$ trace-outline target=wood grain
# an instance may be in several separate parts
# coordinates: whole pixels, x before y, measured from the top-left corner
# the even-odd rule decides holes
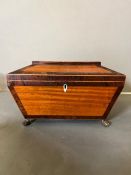
[[[113,96],[117,89],[117,87],[96,87],[90,86],[92,87],[78,86],[68,86],[67,93],[63,92],[63,87],[61,86],[14,86],[14,90],[15,90],[22,104],[28,115],[58,115],[62,115],[83,116],[103,116],[107,108],[111,101]]]
[[[31,72],[29,73],[33,72],[31,73],[36,72],[34,73],[39,72],[37,73],[42,72],[40,73],[49,72],[66,72],[64,73],[69,72],[74,72],[78,73],[76,72],[92,73],[111,73],[111,71],[105,69],[99,66],[95,65],[33,65],[32,67],[28,67],[24,69],[23,68],[23,72]]]

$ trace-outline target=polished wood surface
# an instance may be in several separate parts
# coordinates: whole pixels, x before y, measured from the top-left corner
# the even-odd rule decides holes
[[[96,87],[74,86],[68,86],[67,92],[63,92],[63,86],[14,86],[14,90],[15,90],[22,104],[28,115],[58,115],[62,115],[83,116],[103,116],[108,106],[111,101],[113,96],[117,89],[117,87]]]
[[[37,73],[35,72],[39,73],[42,72],[40,73],[49,72],[71,72],[69,73],[73,72],[78,73],[76,72],[91,73],[110,73],[112,72],[108,70],[96,65],[33,65],[35,66],[28,67],[24,69],[23,68],[23,72],[29,73],[27,72],[34,73],[34,72]]]
[[[9,73],[7,76],[7,84],[18,106],[23,114],[25,118],[45,118],[84,119],[105,119],[108,115],[111,109],[123,88],[124,86],[126,76],[125,75],[115,71],[102,66],[100,62],[55,62],[37,61],[33,61],[32,64],[25,67]],[[67,83],[68,87],[67,92],[63,92],[63,83]]]

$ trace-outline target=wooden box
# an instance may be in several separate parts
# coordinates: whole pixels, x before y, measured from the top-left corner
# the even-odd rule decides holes
[[[26,119],[24,123],[26,125],[30,124],[33,120],[32,119],[40,118],[67,119],[102,119],[102,121],[105,126],[109,126],[110,122],[106,119],[113,105],[123,88],[125,80],[125,75],[122,74],[102,66],[101,67],[101,62],[55,62],[37,61],[33,61],[32,64],[28,66],[10,73],[7,76],[7,83],[10,90],[19,108],[23,114]]]

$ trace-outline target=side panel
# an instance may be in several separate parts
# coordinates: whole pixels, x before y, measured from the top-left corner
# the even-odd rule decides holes
[[[76,119],[78,115],[82,117],[80,118],[86,118],[89,116],[90,119],[95,118],[102,118],[104,115],[114,96],[114,95],[117,91],[118,87],[112,87],[96,86],[98,87],[92,86],[68,86],[68,88],[66,92],[63,91],[63,86],[14,86],[14,90],[16,95],[20,101],[25,111],[27,116],[36,117],[34,116],[44,117],[44,115],[48,117],[53,116],[50,118],[58,118],[55,116],[74,116]]]

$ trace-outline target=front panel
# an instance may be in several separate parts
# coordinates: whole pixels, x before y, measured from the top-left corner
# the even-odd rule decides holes
[[[47,116],[51,116],[55,118],[55,116],[75,116],[77,119],[77,116],[81,116],[83,118],[89,116],[93,118],[99,118],[103,116],[112,99],[118,88],[119,87],[91,86],[67,86],[67,89],[65,93],[63,86],[14,86],[14,90],[28,116],[38,116],[42,117]]]

